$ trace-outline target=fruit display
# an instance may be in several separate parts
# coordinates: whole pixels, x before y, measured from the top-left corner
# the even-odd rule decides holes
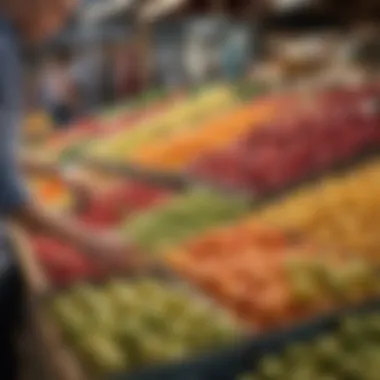
[[[306,186],[256,211],[252,218],[267,223],[295,231],[306,236],[320,244],[338,247],[351,254],[361,255],[372,260],[380,260],[380,240],[378,236],[377,227],[380,220],[380,201],[378,196],[380,189],[380,163],[379,159],[374,159],[338,176],[331,176],[320,181],[314,185]]]
[[[234,188],[244,189],[254,194],[264,194],[280,190],[313,174],[319,173],[336,165],[342,163],[366,150],[378,147],[380,143],[380,134],[378,126],[380,119],[375,98],[372,92],[356,94],[355,90],[351,97],[346,95],[344,104],[333,100],[326,110],[320,109],[320,115],[311,114],[288,121],[279,121],[275,123],[271,123],[265,127],[252,129],[237,141],[233,141],[228,147],[201,156],[189,165],[187,170],[191,175],[206,181]]]
[[[120,180],[118,183],[106,188],[101,192],[97,186],[97,191],[91,196],[87,200],[80,213],[80,220],[93,227],[106,227],[118,225],[131,215],[147,210],[167,201],[172,195],[170,190],[158,188],[137,181],[127,180]]]
[[[42,111],[30,113],[25,117],[23,125],[23,139],[27,141],[31,139],[38,139],[48,135],[48,134],[52,132],[52,122],[49,117],[49,115]]]
[[[48,162],[57,162],[75,159],[94,140],[107,138],[116,133],[130,129],[138,125],[138,121],[147,120],[164,112],[181,98],[177,96],[173,96],[162,99],[160,97],[149,99],[142,103],[136,102],[136,105],[122,104],[118,106],[113,110],[90,118],[78,120],[66,130],[60,131],[52,131],[45,139],[39,140],[33,143],[26,144],[27,149],[30,154]]]
[[[210,227],[227,223],[239,218],[248,212],[248,204],[246,200],[239,198],[229,197],[204,189],[195,189],[171,198],[167,201],[142,213],[137,213],[136,216],[132,216],[123,224],[122,229],[128,237],[134,241],[136,245],[146,252],[150,252],[159,253],[186,240]]]
[[[97,123],[91,121],[73,126],[72,128],[66,131],[53,133],[46,139],[35,144],[30,144],[25,147],[26,152],[31,156],[37,158],[43,162],[51,162],[51,163],[68,160],[76,156],[81,149],[99,132]],[[80,126],[85,124],[85,128]]]
[[[164,362],[177,361],[195,355],[213,348],[220,348],[236,340],[241,333],[240,329],[234,320],[179,284],[170,284],[158,279],[138,279],[129,281],[113,280],[100,286],[78,285],[55,297],[50,304],[51,311],[70,347],[84,366],[88,373],[93,374],[132,370],[141,367]]]
[[[113,230],[130,216],[150,209],[168,201],[172,195],[170,190],[153,187],[147,184],[103,174],[92,172],[88,174],[87,179],[81,174],[83,182],[87,180],[90,187],[97,189],[90,194],[86,194],[84,200],[76,199],[77,207],[67,208],[68,204],[62,203],[62,186],[57,179],[39,184],[40,188],[37,197],[50,211],[56,211],[60,205],[59,211],[70,211],[70,217],[74,219],[95,231]],[[106,272],[100,268],[69,242],[56,240],[41,233],[32,235],[31,241],[36,257],[43,268],[48,278],[55,284],[70,284],[73,280],[92,278],[97,278]]]
[[[334,379],[338,380],[355,379],[378,379],[380,368],[380,314],[377,310],[363,315],[343,317],[334,331],[320,335],[308,343],[294,343],[288,346],[281,354],[265,356],[258,362],[255,361],[255,369],[254,373],[244,375],[235,379],[240,380],[319,380]]]
[[[173,190],[150,185],[143,181],[103,172],[85,167],[78,177],[82,182],[70,194],[62,180],[33,178],[28,182],[31,193],[49,209],[69,212],[72,219],[97,232],[116,231],[140,252],[146,254],[190,284],[191,289],[173,280],[134,276],[129,279],[112,278],[117,271],[87,256],[69,242],[45,236],[43,231],[31,236],[31,245],[40,264],[53,286],[63,289],[50,299],[47,307],[62,331],[64,338],[89,375],[135,370],[147,366],[185,359],[230,344],[245,331],[256,334],[289,328],[303,322],[380,296],[380,280],[377,267],[380,257],[380,240],[376,230],[380,220],[380,158],[368,157],[380,144],[380,115],[377,100],[380,90],[375,86],[333,90],[314,95],[301,104],[277,96],[252,100],[238,98],[233,85],[217,85],[195,94],[183,94],[151,103],[147,99],[125,111],[115,110],[97,120],[82,121],[75,130],[56,134],[45,141],[46,149],[37,148],[47,157],[68,161],[80,152],[97,161],[128,163],[133,167],[171,174],[179,173],[195,185],[177,193]],[[336,333],[318,338],[310,344],[296,345],[281,355],[265,358],[248,378],[270,380],[375,379],[377,347],[380,313],[346,320]],[[272,195],[309,177],[322,176],[317,182],[309,183],[262,204],[260,196]],[[357,158],[355,166],[334,172],[329,170],[340,164],[347,164]],[[234,196],[215,190],[217,186],[239,190]],[[258,197],[252,212],[252,195]]]
[[[154,141],[150,144],[147,144],[130,156],[130,160],[140,166],[166,171],[178,171],[195,158],[207,151],[211,151],[222,147],[248,130],[254,129],[255,126],[259,126],[268,121],[275,113],[275,111],[279,106],[275,100],[269,99],[264,99],[240,105],[227,112],[223,111],[203,123],[195,129],[187,130],[182,133],[171,136],[163,141]]]
[[[111,136],[105,139],[103,138],[96,141],[89,146],[86,152],[89,157],[109,161],[125,162],[128,158],[130,154],[155,140],[160,140],[184,130],[192,129],[208,118],[224,110],[226,111],[234,106],[236,100],[233,90],[227,86],[220,85],[210,88],[205,91],[185,99],[177,104],[173,104],[171,108],[166,112],[162,113],[153,119],[141,120],[137,124],[132,130],[122,131]]]
[[[106,268],[103,268],[85,255],[69,243],[56,240],[56,239],[40,234],[35,234],[30,239],[31,246],[40,266],[51,284],[55,286],[66,286],[71,284],[76,281],[85,280],[93,280],[102,279],[107,273]]]
[[[255,330],[261,331],[281,326],[286,326],[335,307],[357,302],[380,292],[380,281],[372,265],[363,259],[346,257],[342,254],[327,252],[304,242],[292,243],[281,231],[245,222],[234,226],[217,229],[193,240],[165,256],[171,267],[236,315]]]

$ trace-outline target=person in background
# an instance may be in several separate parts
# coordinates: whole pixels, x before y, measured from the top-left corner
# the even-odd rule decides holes
[[[220,64],[221,70],[223,77],[230,81],[234,81],[243,76],[246,72],[248,66],[249,60],[249,50],[246,37],[243,31],[236,30],[232,30],[227,36],[222,46],[220,56]]]
[[[115,79],[114,81],[115,71],[115,63],[117,47],[114,43],[105,43],[102,50],[101,73],[101,86],[100,84],[101,91],[101,95],[102,103],[106,105],[110,105],[115,103],[116,98]]]
[[[97,109],[101,104],[102,71],[103,59],[101,49],[96,46],[90,45],[78,53],[72,62],[70,72],[74,88],[77,95],[77,111],[81,116],[87,114],[92,111]]]
[[[39,166],[28,160],[18,158],[17,139],[22,110],[21,97],[21,64],[19,56],[20,46],[20,39],[31,44],[36,44],[58,31],[75,8],[75,2],[71,0],[3,0],[1,4],[0,39],[0,168],[0,216],[3,221],[15,223],[29,231],[40,231],[48,235],[70,242],[90,257],[112,267],[118,268],[122,265],[133,266],[135,262],[128,245],[125,241],[107,233],[94,232],[81,224],[65,217],[52,214],[39,204],[27,193],[22,176],[22,170],[34,170]],[[4,236],[5,230],[1,229],[0,235]]]
[[[67,127],[72,121],[76,113],[78,97],[72,76],[70,72],[71,56],[68,52],[62,50],[48,57],[44,66],[41,79],[41,86],[42,100],[45,107],[49,112],[56,127],[59,128]]]
[[[114,83],[115,93],[117,100],[136,95],[141,91],[142,81],[141,68],[139,64],[141,61],[138,56],[138,47],[131,43],[120,44],[115,51],[115,60]]]

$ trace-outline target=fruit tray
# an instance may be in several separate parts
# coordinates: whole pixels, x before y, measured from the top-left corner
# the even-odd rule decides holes
[[[359,316],[368,313],[380,311],[380,301],[376,299],[365,302],[358,306],[344,309],[333,314],[327,314],[301,324],[289,329],[279,330],[264,334],[225,350],[221,350],[212,354],[199,359],[191,360],[176,365],[150,369],[130,374],[120,374],[109,377],[109,379],[116,380],[152,380],[156,379],[175,380],[235,380],[239,378],[239,375],[249,372],[255,371],[259,365],[261,359],[269,356],[278,355],[285,351],[287,347],[293,344],[307,343],[319,336],[327,334],[334,331],[339,327],[340,321],[346,317]]]
[[[129,375],[119,375],[110,378],[114,380],[150,380],[163,378],[170,380],[190,379],[205,380],[213,379],[228,380],[234,380],[247,371],[255,371],[263,357],[281,354],[286,348],[293,344],[305,343],[319,336],[335,331],[338,327],[341,320],[346,317],[360,315],[380,310],[380,300],[371,300],[359,306],[343,310],[338,313],[326,315],[307,322],[290,329],[272,332],[250,340],[227,350],[221,351],[200,359],[186,362],[179,365],[148,370],[139,372]]]
[[[38,302],[34,306],[39,315],[39,327],[44,329],[39,338],[44,352],[48,353],[45,361],[46,373],[54,374],[54,378],[65,380],[98,378],[99,374],[125,372],[129,374],[134,369],[133,360],[137,361],[136,368],[154,368],[154,363],[181,363],[183,358],[196,357],[197,353],[212,352],[213,347],[227,347],[247,334],[229,315],[218,308],[208,299],[199,294],[165,270],[127,279],[121,277],[106,281],[83,282],[60,289],[53,289],[46,287],[39,293]],[[89,312],[83,320],[82,331],[77,323],[78,310]],[[97,328],[87,334],[86,326],[90,325],[96,320]],[[120,323],[114,323],[119,311],[124,311],[127,318],[117,319]],[[107,335],[112,325],[114,341]],[[122,341],[126,344],[117,354],[116,345],[122,347]],[[93,309],[82,309],[81,305],[92,305]],[[107,332],[103,338],[101,325]],[[71,309],[67,309],[67,305],[73,305]],[[160,330],[161,323],[166,325]],[[183,336],[183,340],[179,340],[179,336]],[[71,344],[67,346],[68,338]],[[200,362],[204,361],[202,354]],[[194,324],[194,329],[189,328]]]
[[[291,122],[274,122],[264,128],[252,128],[251,122],[243,121],[232,113],[232,123],[245,124],[249,127],[250,133],[245,132],[243,138],[236,139],[230,136],[224,149],[215,147],[208,153],[196,153],[184,161],[175,159],[172,167],[166,155],[161,157],[161,150],[167,150],[167,144],[155,148],[142,153],[142,157],[130,157],[128,162],[140,166],[157,169],[148,171],[140,170],[144,174],[157,176],[156,171],[175,172],[184,172],[182,176],[170,175],[170,178],[181,178],[181,183],[202,183],[216,187],[238,189],[246,193],[262,196],[280,191],[292,184],[300,182],[313,171],[315,176],[320,176],[327,169],[341,164],[352,157],[362,153],[368,149],[376,148],[378,137],[376,127],[378,116],[375,110],[377,91],[365,88],[346,93],[343,102],[332,99],[331,103],[320,107],[323,113],[329,114],[328,118],[301,115]],[[173,142],[174,151],[181,156],[181,150],[187,150],[186,140],[190,135]],[[156,166],[162,157],[163,161],[161,166]],[[332,94],[326,94],[325,98]],[[156,152],[151,156],[152,151]]]
[[[100,171],[102,172],[138,180],[145,182],[148,184],[156,185],[169,188],[176,190],[182,190],[188,188],[193,181],[191,181],[184,175],[176,173],[165,173],[147,169],[143,169],[133,164],[123,163],[118,163],[106,162],[102,160],[97,160],[97,159],[81,157],[81,163],[92,170]]]
[[[366,321],[371,324],[370,328],[366,331],[367,339],[376,341],[379,328],[379,322],[380,303],[379,299],[372,299],[358,306],[344,309],[337,313],[323,316],[288,330],[274,332],[263,336],[258,340],[253,341],[250,348],[244,352],[246,358],[239,360],[242,365],[238,373],[228,378],[232,380],[262,378],[252,374],[263,369],[263,360],[276,357],[285,354],[285,358],[292,353],[296,355],[301,354],[301,358],[296,358],[299,364],[304,364],[308,357],[303,357],[299,350],[308,349],[308,345],[312,342],[317,345],[320,344],[320,350],[323,350],[324,356],[328,355],[328,359],[339,360],[339,353],[335,352],[335,345],[331,346],[331,341],[327,339],[335,333],[342,339],[348,339],[345,343],[341,342],[344,351],[348,350],[345,354],[356,352],[354,348],[356,344],[364,344],[360,341],[354,341],[361,338],[358,334],[363,333],[362,328],[366,326],[366,322],[361,321],[363,325],[360,329],[354,321],[361,318],[368,318]],[[374,345],[367,347],[367,354],[374,350],[378,350]],[[278,375],[275,379],[288,379],[286,375]],[[347,355],[344,360],[347,362],[352,360],[353,356]],[[315,379],[324,379],[323,375],[318,375]],[[352,368],[348,365],[345,369],[349,371],[356,368]],[[332,377],[335,378],[351,378],[349,377]],[[370,378],[377,378],[378,371],[375,376]],[[328,371],[333,371],[333,369],[324,369]],[[373,336],[367,334],[369,334],[376,334]],[[241,375],[246,373],[250,375]],[[312,378],[308,376],[303,378]],[[370,329],[375,329],[370,332]]]
[[[207,189],[228,195],[244,197],[254,208],[258,207],[270,202],[279,197],[295,190],[307,184],[316,182],[322,177],[330,175],[337,175],[371,159],[379,156],[380,150],[378,146],[367,147],[355,155],[344,161],[336,163],[330,167],[320,171],[312,173],[287,185],[273,191],[269,191],[259,195],[243,189],[239,189],[229,186],[216,183],[210,180],[200,179],[185,173],[173,173],[163,172],[142,168],[133,164],[119,163],[109,163],[102,161],[83,159],[83,162],[91,168],[108,173],[138,180],[154,185],[179,191],[198,187]]]
[[[107,162],[100,160],[83,158],[82,156],[81,162],[85,167],[109,174],[137,180],[148,184],[176,191],[181,191],[194,188],[202,188],[217,192],[221,194],[243,197],[247,202],[254,203],[256,202],[256,196],[242,189],[234,189],[230,187],[195,178],[185,173],[165,172],[152,169],[143,168],[137,165],[130,163],[117,163]]]
[[[356,167],[373,159],[379,157],[380,153],[380,147],[369,147],[346,160],[335,164],[328,168],[318,172],[312,173],[290,184],[270,192],[260,195],[261,196],[256,195],[255,200],[252,204],[254,209],[269,204],[273,201],[301,188],[305,186],[315,184],[322,178],[332,176],[340,176],[340,175],[350,171]],[[232,188],[228,190],[232,195],[234,191]],[[214,188],[218,186],[215,184]]]
[[[365,312],[380,309],[380,301],[377,299],[366,302],[357,307],[344,308],[339,312],[322,316],[305,323],[289,329],[279,330],[256,337],[244,342],[236,344],[225,350],[218,350],[213,353],[203,355],[195,359],[182,361],[166,366],[152,366],[135,372],[121,373],[107,376],[108,379],[117,380],[141,380],[166,379],[170,380],[189,379],[207,380],[212,379],[232,380],[245,371],[254,369],[261,357],[279,353],[292,343],[305,342],[324,332],[328,332],[334,330],[342,316]],[[84,378],[77,371],[77,363],[64,347],[56,326],[42,309],[40,302],[34,304],[33,313],[38,320],[36,326],[39,345],[39,352],[44,352],[44,373],[50,374],[40,379],[48,379],[77,380]],[[25,243],[21,261],[30,292],[40,295],[39,300],[43,294],[45,301],[49,292],[43,277],[34,262],[30,260],[31,255]]]

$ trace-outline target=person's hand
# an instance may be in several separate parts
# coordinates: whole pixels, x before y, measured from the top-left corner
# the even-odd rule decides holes
[[[130,244],[123,238],[113,233],[94,233],[91,237],[86,238],[83,247],[88,255],[104,266],[108,267],[113,272],[118,272],[122,273],[129,272],[135,273],[144,270],[145,264],[142,256],[138,254],[137,249]]]

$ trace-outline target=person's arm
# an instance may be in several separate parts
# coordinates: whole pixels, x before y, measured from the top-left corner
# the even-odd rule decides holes
[[[78,246],[84,252],[108,263],[122,263],[131,264],[131,261],[127,262],[127,245],[120,240],[104,234],[93,233],[80,224],[62,217],[54,216],[32,200],[26,189],[21,173],[21,169],[17,157],[17,118],[17,103],[16,99],[19,94],[13,92],[18,80],[14,67],[17,63],[9,44],[0,38],[0,216],[16,223],[29,230],[38,230]]]
[[[123,262],[127,265],[132,263],[128,262],[128,251],[127,244],[125,244],[118,238],[110,234],[102,233],[97,233],[87,228],[82,224],[70,218],[54,214],[44,210],[43,207],[29,199],[11,211],[10,219],[30,232],[35,233],[42,233],[56,238],[62,241],[68,241],[73,245],[79,248],[81,252],[97,260],[104,261],[108,264],[119,266]]]

